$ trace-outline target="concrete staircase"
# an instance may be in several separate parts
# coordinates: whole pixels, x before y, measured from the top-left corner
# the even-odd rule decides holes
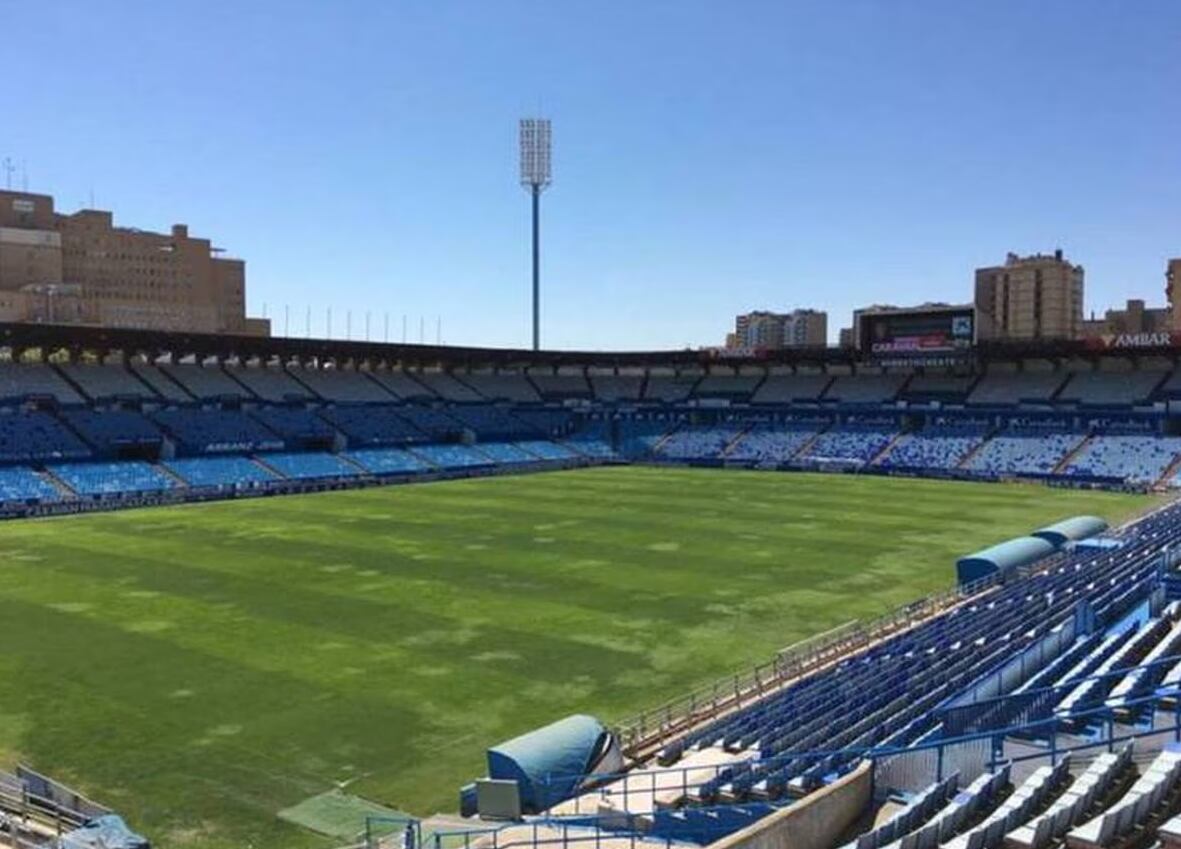
[[[343,453],[337,453],[335,456],[346,464],[356,469],[360,474],[368,476],[374,473],[352,458]]]
[[[960,469],[968,469],[970,461],[983,450],[986,445],[1001,431],[995,428],[988,432],[980,442],[973,448],[966,453],[957,463],[955,468]]]
[[[280,480],[284,480],[288,479],[286,475],[276,468],[267,463],[264,459],[265,455],[257,455],[252,457],[251,456],[252,461],[265,470],[273,475]]]
[[[816,433],[802,444],[799,448],[789,459],[793,460],[805,457],[817,441],[829,428],[824,428],[816,432]]]
[[[63,500],[75,499],[79,497],[77,492],[72,489],[66,482],[46,468],[35,472],[36,474],[57,491]]]
[[[875,466],[880,465],[898,443],[908,434],[904,432],[897,432],[886,444],[867,464]]]
[[[166,477],[170,479],[177,487],[186,488],[190,486],[189,482],[182,477],[164,463],[153,463],[154,467]]]
[[[657,454],[676,432],[677,433],[681,428],[680,424],[667,432],[657,441],[653,444],[650,450],[652,454]]]
[[[1094,436],[1088,434],[1061,459],[1057,465],[1053,468],[1052,473],[1056,475],[1061,474],[1080,453],[1084,448],[1094,440]]]
[[[1168,488],[1170,482],[1181,470],[1181,454],[1178,454],[1169,465],[1161,476],[1154,484],[1154,488]]]
[[[755,425],[751,424],[741,429],[727,444],[723,449],[719,456],[723,459],[727,458],[736,447],[740,444],[743,439],[752,429]]]

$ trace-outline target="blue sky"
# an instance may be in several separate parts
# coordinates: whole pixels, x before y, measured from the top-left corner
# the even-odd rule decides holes
[[[509,2],[88,2],[0,0],[5,80],[0,85],[0,155],[27,162],[30,189],[54,194],[67,212],[94,200],[126,225],[160,230],[179,220],[247,261],[250,310],[267,310],[281,334],[288,305],[292,333],[302,335],[308,306],[319,336],[331,305],[338,337],[349,309],[356,338],[369,310],[372,338],[382,338],[386,312],[396,341],[405,314],[414,342],[423,317],[429,342],[441,317],[444,342],[525,346],[529,337],[528,198],[516,183],[516,120],[540,111],[554,120],[554,185],[543,199],[543,342],[548,348],[662,348],[719,343],[737,311],[813,306],[829,310],[832,335],[858,304],[970,299],[972,270],[1006,254],[1060,248],[1087,268],[1087,309],[1101,309],[1135,296],[1162,304],[1164,259],[1181,253],[1181,3],[1170,0],[1035,2],[754,2]]]

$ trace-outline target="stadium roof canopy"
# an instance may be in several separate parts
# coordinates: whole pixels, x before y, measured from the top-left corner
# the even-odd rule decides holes
[[[113,352],[178,359],[188,357],[292,362],[460,368],[508,368],[568,366],[697,368],[709,365],[799,366],[812,367],[875,365],[875,361],[852,348],[820,346],[737,352],[712,349],[649,351],[569,351],[403,344],[361,341],[178,332],[86,326],[0,322],[0,345],[18,353],[27,351],[105,354]],[[1181,358],[1181,338],[1174,348],[1171,334],[1149,334],[1169,340],[1154,347],[1096,349],[1084,340],[978,343],[963,363],[1039,359],[1062,363],[1111,357],[1134,360],[1141,357]]]
[[[1092,516],[1075,516],[1033,532],[1031,536],[1043,539],[1060,548],[1067,543],[1084,539],[1097,535],[1108,529],[1108,523],[1100,517]]]
[[[1013,539],[960,558],[956,564],[958,581],[963,585],[999,572],[1003,573],[1034,562],[1056,551],[1056,545],[1041,537],[1027,536]]]

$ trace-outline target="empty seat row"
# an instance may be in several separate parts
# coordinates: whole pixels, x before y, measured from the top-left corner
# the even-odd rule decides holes
[[[268,467],[288,478],[303,479],[329,479],[354,477],[360,474],[360,469],[339,456],[324,452],[286,453],[281,452],[262,455],[258,458]]]
[[[866,426],[845,424],[835,427],[820,434],[808,448],[804,455],[806,459],[821,462],[844,463],[858,465],[867,464],[883,451],[896,435],[895,431],[875,426]]]
[[[48,413],[40,411],[0,411],[0,461],[7,462],[64,460],[84,458],[91,455],[91,449],[58,419]]]
[[[1181,454],[1181,437],[1142,435],[1110,435],[1100,434],[1090,438],[1072,458],[1063,471],[1066,475],[1114,478],[1140,483],[1153,483],[1160,479]]]
[[[943,845],[947,849],[995,849],[1003,844],[1006,833],[1026,823],[1045,802],[1060,789],[1069,776],[1070,755],[1068,754],[1054,765],[1037,767],[1027,778],[999,807],[969,830]]]
[[[207,457],[177,458],[166,461],[164,465],[192,487],[236,488],[251,487],[279,480],[278,476],[250,458],[237,456],[211,456]]]
[[[79,495],[92,496],[119,495],[163,491],[177,487],[177,482],[153,465],[142,461],[114,462],[62,463],[49,466],[50,471]]]
[[[984,442],[985,430],[975,427],[955,428],[945,427],[927,429],[901,436],[891,447],[888,453],[881,459],[880,464],[885,467],[917,469],[956,469],[964,459]]]
[[[556,442],[544,440],[530,440],[528,441],[519,441],[517,445],[537,458],[544,460],[566,460],[578,458],[580,455],[574,450]]]
[[[816,436],[820,429],[827,427],[827,423],[812,423],[802,422],[797,425],[792,425],[785,429],[767,426],[755,426],[742,435],[733,446],[728,455],[728,459],[776,465],[788,462],[797,455],[804,446]]]
[[[1003,791],[1009,784],[1011,765],[1007,764],[994,772],[981,774],[961,792],[955,795],[950,802],[938,811],[930,821],[888,845],[893,849],[932,849],[949,841],[963,830],[966,825],[984,812],[992,809]]]
[[[1086,768],[1049,807],[1006,835],[1006,844],[1014,849],[1045,849],[1052,841],[1060,839],[1072,825],[1082,820],[1093,807],[1096,801],[1106,796],[1120,774],[1130,766],[1134,747],[1129,743],[1117,752],[1103,753],[1095,757]]]
[[[1176,744],[1169,744],[1158,755],[1127,792],[1117,801],[1097,816],[1070,830],[1066,835],[1066,845],[1072,849],[1096,849],[1109,846],[1116,840],[1144,822],[1174,789],[1181,774],[1181,748]]]
[[[1115,672],[1136,665],[1150,650],[1170,627],[1171,623],[1167,618],[1154,617],[1148,620],[1131,638],[1094,670],[1093,676],[1081,682],[1067,693],[1057,704],[1056,713],[1060,716],[1066,717],[1094,706],[1101,702],[1115,684],[1111,677],[1103,677],[1108,673]]]
[[[472,447],[459,444],[448,444],[444,445],[431,444],[415,446],[414,452],[425,459],[433,465],[443,469],[452,469],[484,467],[493,465],[493,461],[486,455]]]
[[[728,426],[702,426],[686,425],[679,428],[661,442],[656,452],[658,456],[683,460],[720,458],[726,448],[742,431],[742,427]]]
[[[421,458],[406,450],[395,448],[366,448],[347,452],[346,456],[355,463],[375,475],[397,475],[418,473],[430,470],[431,466]]]
[[[897,811],[883,823],[862,834],[854,841],[846,845],[843,849],[875,849],[889,844],[911,832],[920,825],[930,819],[933,814],[945,806],[956,793],[958,786],[959,773],[954,773],[943,780],[935,782],[916,795],[902,808]]]
[[[0,468],[0,503],[36,503],[56,501],[62,497],[59,491],[49,482],[30,468],[17,466]]]
[[[1085,437],[1083,433],[1031,432],[1007,431],[985,442],[975,454],[968,459],[966,467],[972,470],[993,474],[1050,474]]]
[[[186,450],[195,453],[227,453],[279,449],[283,447],[283,439],[257,420],[241,410],[212,408],[199,409],[185,408],[159,410],[151,414],[151,418]]]

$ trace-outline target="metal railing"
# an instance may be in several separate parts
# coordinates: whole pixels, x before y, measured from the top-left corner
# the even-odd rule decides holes
[[[60,836],[81,826],[88,817],[85,813],[66,808],[52,799],[35,794],[6,782],[0,782],[0,810],[3,814],[8,832],[1,839],[7,839],[20,846],[21,834],[43,834],[47,832]]]
[[[571,799],[563,809],[569,814],[588,813],[598,813],[600,804],[608,802],[622,814],[629,808],[629,799],[639,797],[646,803],[658,795],[667,795],[671,799],[689,798],[699,786],[724,774],[755,769],[764,774],[795,765],[797,774],[814,765],[828,761],[835,763],[837,772],[845,772],[864,759],[897,773],[903,762],[914,761],[918,769],[914,779],[928,784],[958,770],[967,781],[1005,759],[1000,753],[1005,738],[1041,739],[1036,753],[1008,760],[1029,760],[1048,756],[1053,760],[1067,751],[1111,745],[1119,741],[1172,732],[1175,739],[1181,740],[1181,686],[1159,688],[1152,694],[1124,701],[1117,709],[1102,703],[1062,715],[1025,715],[1005,727],[970,732],[905,746],[887,747],[880,746],[796,752],[765,758],[753,757],[716,764],[586,776],[582,780],[598,788]],[[1124,734],[1115,733],[1125,712],[1151,709],[1148,730]],[[548,786],[569,781],[569,777],[552,776],[534,783],[536,798],[547,798]],[[1076,728],[1082,723],[1103,729],[1097,738],[1080,742]],[[1171,724],[1157,725],[1157,709],[1171,717]],[[1112,676],[1108,675],[1079,678],[1075,683]],[[1166,700],[1172,703],[1166,711],[1160,703]]]
[[[363,845],[366,849],[512,849],[516,847],[576,847],[580,849],[597,849],[606,843],[613,849],[631,848],[641,843],[647,849],[671,848],[675,841],[671,839],[648,836],[633,817],[613,817],[610,823],[591,818],[579,818],[575,820],[546,819],[529,822],[514,822],[468,830],[438,830],[422,835],[418,823],[382,834],[382,825],[398,825],[381,817],[374,817],[375,823],[371,828],[368,824]]]
[[[770,660],[698,688],[615,724],[614,730],[626,755],[638,757],[697,724],[743,708],[778,690],[785,684],[912,626],[1000,583],[1001,575],[995,574],[970,583],[932,594],[867,622],[854,620],[794,644],[780,651]]]

